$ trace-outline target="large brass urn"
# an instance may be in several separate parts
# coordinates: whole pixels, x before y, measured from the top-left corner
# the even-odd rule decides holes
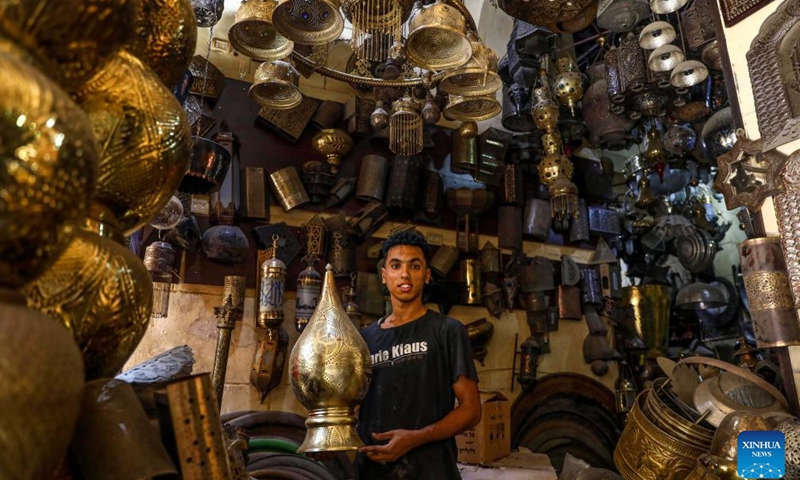
[[[298,339],[291,353],[290,360],[291,381],[296,397],[309,411],[306,422],[307,430],[305,439],[297,452],[311,452],[355,450],[363,444],[355,428],[354,408],[362,400],[368,389],[372,372],[371,362],[367,345],[347,315],[338,295],[332,268],[330,264],[326,267],[321,298],[308,324]]]

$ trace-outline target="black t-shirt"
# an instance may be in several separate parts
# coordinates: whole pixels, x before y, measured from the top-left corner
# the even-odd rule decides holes
[[[383,319],[364,329],[362,334],[368,346],[373,363],[371,385],[361,405],[359,416],[358,431],[365,444],[379,444],[370,435],[375,432],[384,432],[396,429],[419,429],[439,421],[455,408],[455,396],[452,386],[462,374],[473,380],[478,381],[466,328],[458,321],[429,309],[426,314],[414,321],[394,328],[382,329]],[[356,456],[360,480],[375,480],[384,479],[445,480],[461,478],[456,465],[457,457],[455,438],[431,442],[414,449],[397,461],[383,465],[372,461],[363,454]]]

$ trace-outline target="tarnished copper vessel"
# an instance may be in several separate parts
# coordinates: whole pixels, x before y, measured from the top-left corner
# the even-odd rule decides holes
[[[136,18],[139,0],[97,0],[89,2],[69,2],[48,0],[41,2],[0,2],[0,36],[10,39],[33,54],[50,76],[69,91],[75,91],[104,66],[106,62],[132,41],[137,23]]]
[[[769,348],[783,346],[800,345],[800,328],[781,246],[781,238],[776,236],[745,240],[738,246],[744,283],[748,298],[758,348]]]
[[[656,284],[626,287],[621,289],[622,300],[620,306],[631,306],[633,313],[633,328],[636,332],[637,336],[643,340],[648,348],[647,357],[663,356],[666,352],[669,334],[669,323],[671,299],[668,286]]]
[[[310,411],[306,421],[307,431],[305,439],[297,452],[311,452],[355,450],[363,444],[355,428],[356,421],[353,410],[366,394],[371,378],[372,370],[368,347],[346,314],[336,290],[332,267],[327,265],[321,297],[312,318],[298,339],[291,353],[289,368],[293,390],[297,398]]]
[[[152,69],[165,85],[170,88],[176,85],[186,70],[195,51],[197,32],[195,13],[190,0],[142,0],[138,8],[134,40],[132,44],[126,47],[131,53]]]
[[[45,75],[19,59],[25,55],[15,46],[0,39],[0,69],[3,73],[3,81],[0,85],[0,111],[9,112],[0,119],[3,140],[0,144],[0,187],[4,200],[0,202],[0,223],[4,226],[0,235],[0,285],[17,288],[32,280],[45,270],[67,246],[77,225],[86,215],[94,188],[99,155],[89,119],[64,91]]]
[[[3,416],[0,422],[0,477],[9,479],[32,480],[49,478],[66,454],[80,409],[84,384],[84,374],[80,351],[69,332],[50,318],[25,306],[25,298],[15,290],[0,288],[0,340],[5,347],[0,354],[2,365],[2,382]]]
[[[191,132],[186,114],[170,90],[165,87],[154,73],[139,60],[123,51],[114,58],[75,95],[79,104],[88,114],[98,143],[101,147],[96,200],[108,207],[120,223],[122,233],[128,235],[156,215],[178,187],[187,169],[192,143]],[[153,174],[158,171],[158,181],[154,181]]]

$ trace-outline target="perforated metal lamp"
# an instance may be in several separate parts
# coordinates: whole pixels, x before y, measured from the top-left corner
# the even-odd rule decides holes
[[[728,303],[724,293],[717,287],[707,283],[701,282],[696,282],[687,285],[680,289],[676,297],[675,303],[678,308],[685,310],[705,310],[723,306]]]

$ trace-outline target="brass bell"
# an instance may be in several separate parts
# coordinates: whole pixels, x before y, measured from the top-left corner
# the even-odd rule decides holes
[[[659,15],[669,14],[678,10],[687,4],[688,0],[650,0],[650,7],[652,12]]]
[[[493,94],[487,95],[463,96],[451,94],[447,104],[443,112],[445,117],[450,120],[463,121],[470,121],[474,122],[487,120],[499,114],[503,109]]]
[[[674,44],[666,44],[668,45],[663,45],[652,51],[648,58],[648,68],[655,72],[666,72],[671,70],[680,63],[685,60],[685,56],[682,50]]]
[[[653,193],[649,179],[643,178],[638,181],[638,194],[634,205],[638,208],[646,210],[650,209],[658,204],[658,200]]]
[[[268,61],[284,58],[290,54],[294,46],[292,42],[277,33],[272,22],[272,15],[276,5],[275,0],[248,0],[242,2],[234,17],[234,23],[228,31],[229,40],[233,49],[237,52],[247,57],[262,61]]]
[[[639,36],[639,46],[646,50],[654,50],[659,47],[671,43],[677,36],[675,29],[670,23],[662,21],[657,21],[651,23],[644,27]]]
[[[671,85],[677,88],[688,88],[701,83],[708,77],[708,69],[702,62],[695,60],[689,60],[681,63],[675,67],[670,76],[670,81]]]
[[[298,86],[299,82],[299,75],[294,66],[284,60],[273,60],[275,61],[262,63],[257,69],[254,76],[254,82],[248,92],[249,97],[260,106],[277,110],[289,110],[299,105],[303,98]]]
[[[645,162],[646,166],[651,168],[660,163],[665,163],[668,157],[668,153],[665,148],[659,132],[655,126],[651,126],[647,134],[647,146],[645,150],[641,155]]]
[[[469,37],[472,47],[472,55],[467,63],[460,67],[447,71],[439,83],[437,88],[442,89],[445,93],[461,95],[486,95],[493,94],[502,88],[502,81],[497,73],[497,57],[493,50],[481,42],[474,34],[470,33]]]
[[[466,35],[466,21],[463,15],[454,7],[438,0],[431,5],[423,6],[420,1],[416,3],[408,23],[409,32],[405,45],[405,55],[410,62],[424,69],[435,71],[458,67],[465,64],[472,55],[472,46]]]
[[[272,20],[274,27],[277,32],[293,42],[305,45],[324,45],[338,39],[344,28],[344,20],[339,10],[340,4],[339,0],[280,0],[272,13]]]

